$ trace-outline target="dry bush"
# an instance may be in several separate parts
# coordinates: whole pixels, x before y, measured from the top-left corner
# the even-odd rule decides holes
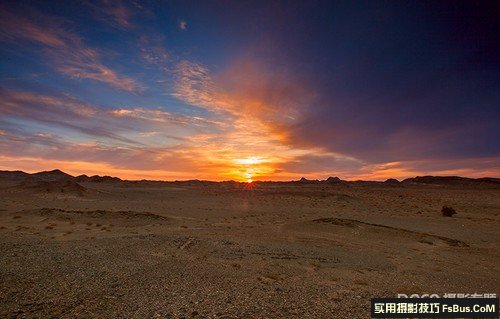
[[[451,207],[445,206],[443,206],[441,210],[443,216],[447,217],[451,217],[456,214],[457,214],[455,210]]]

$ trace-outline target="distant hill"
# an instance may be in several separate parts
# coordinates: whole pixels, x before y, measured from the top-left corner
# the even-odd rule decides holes
[[[468,185],[489,184],[493,184],[500,185],[500,178],[487,178],[489,177],[473,179],[475,178],[470,178],[455,176],[418,176],[413,178],[408,178],[402,181],[402,183],[434,184],[445,185]]]
[[[295,183],[306,184],[313,184],[321,182],[318,180],[309,180],[303,177],[298,181],[294,181]]]
[[[292,181],[292,183],[307,184],[338,184],[346,182],[342,180],[338,177],[333,177],[329,176],[326,180],[317,180],[319,179],[311,180],[307,179],[304,177],[297,181]]]
[[[55,169],[51,171],[44,171],[32,174],[31,175],[31,176],[39,179],[45,181],[51,181],[70,180],[74,178],[74,177],[58,169]]]
[[[0,171],[0,179],[10,181],[24,181],[34,183],[35,181],[50,182],[66,181],[81,182],[119,182],[123,181],[118,177],[104,176],[100,176],[96,175],[92,176],[82,175],[75,177],[58,169],[55,169],[50,171],[44,171],[31,174],[21,171]]]
[[[258,183],[276,183],[285,184],[289,183],[297,185],[319,184],[320,185],[336,185],[334,184],[349,185],[382,184],[395,185],[429,184],[434,185],[473,185],[500,186],[500,178],[493,178],[489,177],[479,178],[469,178],[457,176],[419,176],[405,179],[400,182],[396,179],[390,178],[383,182],[357,181],[347,181],[343,180],[338,177],[329,177],[325,180],[310,180],[303,177],[299,180],[287,182],[255,182]],[[83,183],[87,182],[96,183],[126,182],[133,183],[144,182],[153,183],[163,183],[167,181],[149,181],[145,180],[139,181],[125,181],[117,177],[96,175],[92,176],[82,175],[75,177],[58,169],[30,174],[22,171],[10,171],[0,170],[0,180],[17,182],[28,181],[26,180],[51,182],[58,181],[72,181],[76,183]],[[206,185],[218,182],[195,180],[188,180],[186,181],[179,181],[171,182],[186,185]],[[226,181],[219,184],[238,184],[238,182],[230,181]]]
[[[338,177],[328,177],[325,181],[325,183],[330,184],[336,184],[344,182]]]
[[[393,178],[390,178],[386,180],[385,179],[384,183],[389,184],[398,184],[399,182],[398,180]]]
[[[1,170],[0,173],[0,179],[6,180],[13,181],[23,180],[32,175],[21,171],[9,171]]]
[[[123,180],[117,177],[105,176],[97,176],[99,175],[90,176],[90,177],[86,175],[80,175],[74,178],[78,182],[95,182],[99,183],[104,182],[119,182],[123,181]]]

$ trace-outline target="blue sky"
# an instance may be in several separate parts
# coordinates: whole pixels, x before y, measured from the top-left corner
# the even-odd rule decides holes
[[[239,180],[321,178],[336,175],[348,179],[368,179],[403,178],[421,174],[481,176],[500,176],[500,100],[498,10],[493,2],[449,1],[302,1],[2,1],[0,15],[1,67],[0,88],[0,169],[21,169],[29,171],[58,168],[77,174],[115,175],[126,178]]]

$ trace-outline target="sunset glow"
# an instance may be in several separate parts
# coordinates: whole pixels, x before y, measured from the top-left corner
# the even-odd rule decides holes
[[[404,178],[417,175],[464,174],[471,177],[500,176],[500,160],[498,115],[494,78],[489,30],[481,21],[475,21],[474,31],[483,34],[481,43],[469,42],[466,34],[458,47],[445,25],[436,19],[424,3],[378,7],[377,3],[369,4],[370,10],[356,4],[303,16],[300,6],[282,10],[285,3],[250,5],[227,3],[221,12],[206,4],[195,5],[182,2],[138,5],[134,2],[102,3],[108,10],[98,11],[97,6],[70,2],[49,6],[37,1],[2,4],[0,18],[2,66],[0,90],[0,169],[33,171],[59,168],[74,174],[114,175],[126,179],[174,180],[179,179],[234,180],[249,183],[260,180],[323,179],[333,175],[348,179],[369,179]],[[423,26],[421,31],[394,17],[402,15],[418,20]],[[354,18],[364,11],[368,16]],[[345,18],[345,12],[352,14],[352,19]],[[387,38],[393,39],[395,44],[387,44]]]
[[[249,158],[240,159],[236,159],[235,162],[236,164],[245,165],[253,165],[258,164],[263,162],[264,161],[260,158],[256,157],[247,157]]]

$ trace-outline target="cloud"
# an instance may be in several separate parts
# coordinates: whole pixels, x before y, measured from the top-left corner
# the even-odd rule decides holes
[[[0,138],[0,152],[4,158],[0,162],[0,166],[9,169],[17,165],[18,169],[40,167],[40,163],[57,165],[61,168],[68,168],[70,172],[89,173],[96,172],[97,167],[108,169],[107,174],[115,172],[122,177],[178,178],[182,176],[192,175],[207,178],[214,172],[189,150],[197,148],[186,136],[192,137],[217,130],[219,123],[196,116],[191,117],[174,114],[160,109],[140,108],[122,108],[106,109],[86,103],[67,95],[52,96],[17,90],[0,89],[0,127],[2,128]],[[103,170],[96,173],[102,174]]]
[[[21,40],[30,42],[37,45],[41,46],[43,54],[49,59],[51,64],[60,72],[74,78],[81,79],[89,79],[105,83],[118,89],[131,92],[140,92],[144,89],[133,79],[119,74],[101,62],[101,54],[97,49],[87,46],[81,37],[67,30],[64,25],[71,22],[54,17],[44,16],[37,12],[29,11],[25,14],[30,16],[29,18],[24,15],[16,14],[6,9],[2,9],[0,15],[0,38],[2,41],[17,42]]]
[[[97,51],[82,48],[74,54],[74,51],[64,53],[64,56],[67,60],[57,65],[57,69],[61,72],[74,78],[81,79],[90,79],[105,83],[123,91],[134,92],[140,92],[144,90],[134,79],[119,75],[114,71],[99,62]],[[54,53],[53,57],[56,61],[60,53]]]
[[[374,46],[361,42],[353,42],[353,47],[342,45],[343,37],[336,41],[323,41],[314,34],[323,32],[319,28],[307,33],[268,27],[247,50],[237,47],[238,52],[246,52],[244,56],[224,55],[223,63],[200,52],[171,49],[163,37],[155,34],[152,23],[139,24],[137,3],[102,0],[88,3],[95,18],[118,30],[132,32],[138,51],[133,63],[142,62],[143,71],[158,86],[143,96],[109,96],[97,91],[92,98],[105,98],[106,107],[86,103],[70,95],[41,93],[5,89],[0,91],[0,138],[2,154],[9,154],[3,165],[13,165],[17,153],[20,163],[35,165],[39,161],[69,166],[74,161],[82,169],[93,170],[91,164],[123,176],[148,176],[247,180],[269,179],[324,178],[333,174],[348,179],[383,179],[389,177],[401,178],[424,173],[467,174],[473,176],[498,172],[498,127],[495,122],[496,93],[473,94],[477,87],[461,90],[469,82],[465,77],[482,76],[469,73],[465,76],[449,71],[448,63],[457,63],[443,56],[437,64],[425,55],[416,59],[393,61],[392,46],[376,41]],[[3,7],[0,11],[0,40],[13,48],[39,53],[45,62],[59,72],[72,78],[92,80],[126,92],[140,93],[145,89],[136,80],[122,73],[104,53],[80,36],[90,29],[77,32],[74,22],[28,10],[22,14]],[[429,61],[431,71],[415,72],[411,68],[425,65],[417,60]],[[183,20],[169,27],[186,31],[187,23]],[[477,85],[487,89],[496,87],[478,80]],[[118,32],[120,42],[126,32]],[[212,64],[201,63],[207,57]],[[366,44],[370,50],[359,50]],[[157,101],[173,102],[171,106]],[[230,41],[231,31],[224,39]],[[190,60],[195,54],[200,60]]]
[[[195,149],[196,145],[191,139],[199,135],[210,134],[215,134],[226,127],[225,123],[198,116],[190,116],[172,113],[160,108],[135,107],[106,109],[86,103],[68,95],[51,96],[32,92],[6,89],[0,89],[0,126],[2,133],[0,137],[4,143],[4,148],[9,149],[12,155],[31,148],[26,145],[34,145],[34,152],[24,155],[35,156],[40,150],[40,145],[48,146],[47,151],[60,144],[47,144],[56,140],[54,137],[64,131],[65,138],[63,142],[69,145],[77,145],[73,150],[66,145],[63,152],[50,152],[56,158],[64,158],[69,159],[69,155],[62,155],[67,151],[74,155],[81,152],[81,145],[83,141],[97,147],[95,143],[108,149],[134,149],[127,153],[130,159],[132,153],[158,158],[159,163],[169,162],[174,150],[181,145],[187,149]],[[122,161],[121,165],[126,165],[126,161]],[[191,158],[196,162],[200,159]],[[101,156],[98,160],[105,160]]]
[[[346,179],[369,179],[404,178],[422,174],[463,175],[475,177],[496,176],[500,173],[500,157],[491,157],[448,160],[427,160],[372,163],[338,153],[331,152],[321,147],[298,148],[289,144],[287,139],[271,129],[260,117],[231,114],[232,123],[213,121],[201,117],[180,115],[157,108],[134,107],[106,109],[85,103],[67,95],[51,96],[27,92],[2,89],[0,93],[1,103],[0,166],[6,169],[25,169],[32,170],[44,163],[43,169],[58,167],[74,173],[101,174],[113,174],[127,178],[179,179],[194,178],[207,179],[266,180],[292,180],[304,176],[308,178],[324,178],[334,175]],[[58,127],[65,130],[64,137],[56,133]],[[165,144],[166,138],[175,142]],[[75,139],[73,132],[79,133]]]
[[[300,115],[301,110],[308,107],[315,98],[315,93],[297,78],[290,74],[278,71],[269,71],[266,66],[252,59],[243,58],[235,61],[222,70],[214,74],[206,66],[192,61],[184,60],[178,63],[175,68],[174,89],[171,95],[189,104],[207,109],[215,112],[231,114],[237,116],[248,116],[260,119],[264,122],[285,123],[294,122]]]
[[[106,138],[125,143],[133,144],[137,144],[137,142],[121,136],[105,128],[109,126],[105,119],[99,117],[100,110],[94,106],[87,104],[69,96],[50,96],[23,91],[19,91],[4,89],[0,89],[0,114],[5,117],[6,122],[9,118],[42,123],[46,125],[62,127],[92,136],[100,138]]]
[[[139,38],[138,43],[140,50],[140,54],[143,60],[149,64],[157,65],[163,68],[163,70],[166,70],[166,63],[170,60],[170,55],[165,48],[164,41],[162,37],[149,35],[141,35]]]
[[[209,69],[203,65],[198,63],[186,60],[184,60],[176,64],[174,80],[175,78],[174,90],[171,95],[191,105],[200,107],[215,111],[221,111],[228,110],[231,106],[220,99],[216,99],[217,89],[211,77]]]
[[[87,2],[87,4],[93,11],[96,18],[114,27],[119,29],[128,30],[134,28],[134,25],[131,21],[133,13],[131,9],[127,6],[125,1],[100,0],[96,2]]]
[[[158,145],[171,144],[170,140],[181,141],[187,141],[186,136],[193,136],[207,132],[214,132],[226,124],[196,116],[188,116],[172,113],[159,109],[137,107],[133,108],[122,108],[106,109],[86,103],[68,95],[51,96],[32,92],[6,89],[0,89],[0,113],[4,121],[0,122],[1,126],[13,125],[17,126],[21,125],[25,127],[42,125],[46,127],[57,128],[62,128],[70,132],[78,132],[97,139],[102,142],[108,140],[129,145],[142,145],[151,144]],[[142,134],[150,131],[156,131],[154,135]],[[20,121],[25,124],[12,124]],[[157,138],[151,141],[146,138]]]
[[[187,116],[179,114],[175,114],[159,109],[140,107],[134,107],[132,108],[120,108],[114,109],[109,113],[116,117],[120,117],[159,123],[194,126],[199,127],[205,127],[209,126],[214,127],[224,127],[225,123],[219,121],[193,116]]]
[[[14,41],[18,39],[25,39],[53,48],[61,48],[66,46],[66,42],[71,38],[75,36],[68,33],[63,29],[60,26],[65,20],[56,18],[50,19],[37,13],[27,12],[27,14],[36,15],[38,19],[29,19],[26,17],[19,14],[15,14],[6,7],[2,7],[0,11],[0,34],[2,40],[7,40]],[[38,20],[38,24],[34,22]]]
[[[179,29],[184,30],[188,29],[187,28],[187,22],[183,20],[181,20],[178,25],[179,27]]]
[[[479,128],[471,123],[457,127],[454,122],[422,129],[422,124],[414,121],[398,122],[398,118],[404,120],[404,113],[393,106],[397,101],[391,101],[388,107],[375,107],[385,102],[361,97],[348,101],[341,98],[333,99],[331,95],[320,95],[303,80],[279,69],[266,67],[254,59],[241,58],[214,74],[204,65],[190,61],[181,61],[176,67],[173,96],[189,104],[203,108],[228,119],[232,123],[222,134],[197,136],[193,141],[204,146],[188,150],[200,157],[210,158],[219,175],[235,178],[245,176],[276,179],[293,178],[302,175],[313,179],[335,175],[350,179],[383,179],[391,177],[403,178],[424,173],[442,173],[465,172],[472,176],[496,172],[494,168],[480,169],[473,173],[473,163],[457,165],[457,170],[438,168],[426,170],[425,166],[431,167],[429,158],[447,160],[452,156],[465,159],[470,152],[463,152],[463,148],[469,148],[475,145],[480,149],[492,139],[485,138],[480,140],[467,138],[468,134],[477,136],[482,129],[486,133],[492,129],[487,126]],[[255,157],[263,157],[265,161],[248,165],[241,164]],[[478,158],[495,154],[482,151],[477,154]],[[421,160],[426,165],[416,166],[415,160]],[[458,167],[468,167],[472,168],[461,172]],[[462,146],[457,148],[459,140]]]
[[[406,101],[392,102],[391,110],[384,110],[380,102],[373,99],[369,101],[364,101],[362,106],[354,105],[350,102],[339,100],[325,101],[323,106],[319,106],[304,116],[290,128],[290,134],[298,147],[320,146],[331,151],[339,152],[354,157],[361,158],[368,162],[375,163],[420,160],[433,158],[437,160],[442,159],[452,160],[456,158],[498,156],[500,152],[498,145],[493,142],[496,136],[500,138],[499,133],[494,124],[487,120],[480,110],[471,111],[468,116],[457,116],[456,111],[452,111],[448,114],[439,114],[438,109],[423,112],[418,108],[411,108],[405,107]]]
[[[204,109],[215,114],[229,123],[223,131],[211,136],[206,133],[201,141],[197,135],[192,141],[198,145],[187,149],[196,156],[210,159],[212,165],[217,168],[217,175],[235,179],[244,180],[251,178],[263,178],[273,175],[279,165],[307,151],[291,147],[286,126],[290,124],[300,115],[300,106],[314,98],[313,94],[302,85],[300,81],[291,75],[278,72],[270,72],[262,65],[251,59],[239,59],[220,72],[213,73],[204,65],[192,61],[184,60],[176,64],[173,91],[171,95],[184,102]],[[261,156],[267,160],[251,165],[243,165],[241,160],[245,161],[256,156]]]

